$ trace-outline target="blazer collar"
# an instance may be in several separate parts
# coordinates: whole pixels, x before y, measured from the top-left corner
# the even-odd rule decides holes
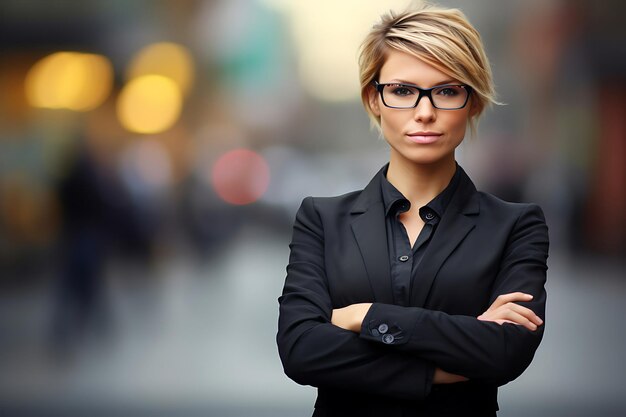
[[[381,183],[388,164],[382,167],[363,190],[351,208],[350,213],[352,214],[365,213],[371,206],[382,202],[381,187]]]
[[[381,191],[381,182],[386,165],[378,171],[378,172],[360,194],[349,212],[354,216],[351,225],[356,241],[360,250],[374,296],[374,301],[393,305],[393,298],[386,231],[385,214]]]
[[[425,307],[433,283],[439,270],[445,261],[475,226],[476,218],[480,211],[479,196],[474,185],[463,169],[459,166],[461,173],[460,183],[438,225],[435,233],[418,267],[411,286],[410,304],[414,307]]]
[[[363,258],[374,296],[375,301],[389,304],[393,303],[384,209],[381,193],[381,182],[386,166],[383,166],[363,190],[349,211],[353,216],[352,229]],[[475,222],[472,215],[478,214],[480,208],[476,188],[463,169],[459,166],[461,178],[457,188],[446,210],[441,219],[436,232],[419,267],[411,288],[411,305],[423,307],[435,277],[442,264],[474,226]]]

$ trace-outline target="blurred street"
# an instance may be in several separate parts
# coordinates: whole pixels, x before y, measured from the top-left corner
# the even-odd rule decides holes
[[[388,144],[371,125],[360,101],[357,65],[359,43],[381,13],[407,7],[411,0],[160,0],[1,0],[0,5],[0,416],[147,416],[302,417],[312,415],[315,389],[296,385],[283,374],[275,342],[278,310],[295,212],[305,195],[332,196],[362,188],[389,158]],[[481,34],[493,71],[500,104],[485,111],[474,136],[468,132],[455,157],[479,188],[508,201],[533,202],[542,206],[550,232],[546,335],[529,370],[499,391],[502,417],[626,417],[626,301],[626,53],[625,1],[617,0],[440,0],[439,5],[460,8]]]
[[[267,230],[251,228],[237,236],[213,263],[203,263],[181,256],[169,256],[150,276],[128,281],[123,279],[137,272],[127,265],[111,265],[107,272],[108,308],[113,315],[106,334],[85,336],[76,346],[72,357],[60,362],[48,356],[46,339],[52,302],[48,288],[32,288],[11,294],[3,294],[0,300],[0,323],[4,350],[0,356],[0,400],[2,415],[73,415],[306,416],[312,413],[315,389],[297,386],[283,375],[275,346],[277,299],[282,287],[289,235],[272,235]],[[626,328],[623,319],[626,315],[624,265],[606,263],[600,269],[597,263],[582,259],[570,259],[556,252],[549,260],[547,330],[532,366],[517,380],[501,389],[501,416],[623,416],[626,411],[626,385],[621,381],[626,369]]]

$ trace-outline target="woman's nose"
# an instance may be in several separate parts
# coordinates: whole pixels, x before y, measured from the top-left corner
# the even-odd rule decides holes
[[[419,101],[417,105],[414,109],[414,117],[416,121],[425,122],[433,121],[436,117],[436,109],[433,105],[430,98],[424,95]]]

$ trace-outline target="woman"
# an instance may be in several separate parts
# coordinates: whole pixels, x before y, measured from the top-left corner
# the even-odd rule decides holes
[[[537,205],[508,203],[476,190],[466,173],[455,161],[455,149],[463,140],[468,123],[472,128],[486,105],[495,102],[491,74],[479,35],[459,10],[426,7],[419,10],[383,16],[364,41],[359,61],[363,104],[390,146],[390,160],[363,190],[332,198],[305,198],[296,216],[286,281],[280,301],[278,345],[285,372],[294,381],[319,388],[314,416],[495,416],[497,409],[497,387],[517,378],[529,364],[542,337],[546,295],[544,289],[548,243],[547,229],[542,211]]]

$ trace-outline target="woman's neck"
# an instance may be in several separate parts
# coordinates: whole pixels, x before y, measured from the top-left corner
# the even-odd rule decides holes
[[[393,185],[411,202],[412,206],[421,206],[426,204],[443,191],[450,182],[456,170],[456,163],[453,155],[445,160],[432,164],[418,164],[402,158],[394,158],[392,153],[387,174],[387,180]]]

